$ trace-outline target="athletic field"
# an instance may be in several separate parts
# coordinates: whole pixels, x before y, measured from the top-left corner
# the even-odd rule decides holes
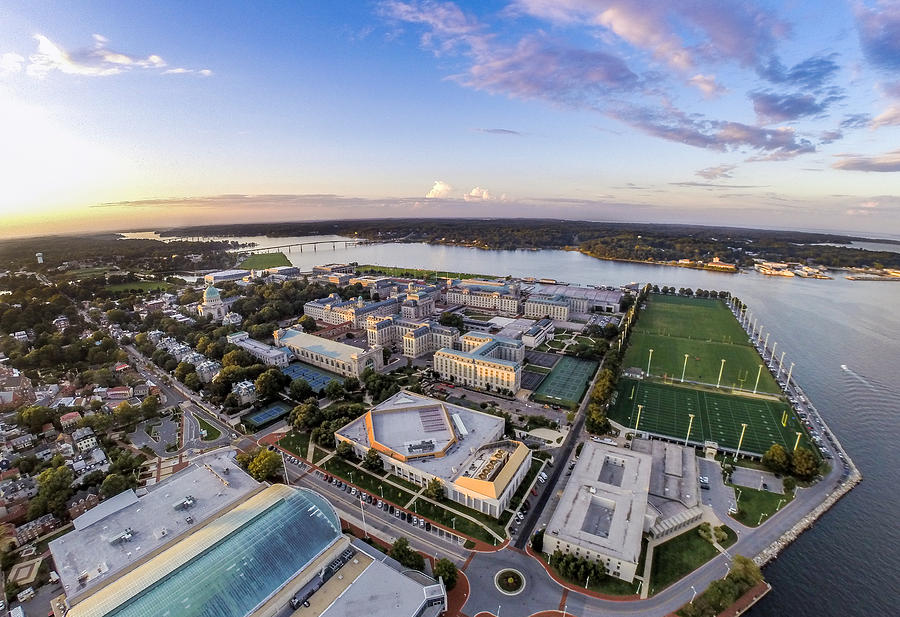
[[[623,379],[619,383],[609,414],[609,418],[633,430],[637,421],[638,405],[642,405],[639,430],[672,437],[682,440],[686,437],[690,420],[689,414],[695,414],[689,441],[700,444],[708,440],[717,442],[721,448],[737,449],[743,422],[747,424],[741,451],[761,455],[774,443],[780,443],[789,451],[793,449],[797,431],[802,431],[801,444],[809,447],[804,432],[787,404],[750,397],[708,392],[691,388]],[[786,411],[788,415],[785,427],[781,423]]]
[[[722,372],[721,386],[753,391],[759,373],[758,392],[780,394],[781,390],[767,368],[759,369],[763,362],[755,348],[750,344],[748,337],[723,301],[652,294],[634,327],[624,359],[623,367],[635,367],[648,372],[655,377],[666,377],[680,382],[683,373],[686,381],[717,385],[722,359],[726,362]]]
[[[540,384],[532,397],[537,402],[560,405],[572,409],[577,408],[598,366],[598,362],[570,357],[561,357],[551,372]]]

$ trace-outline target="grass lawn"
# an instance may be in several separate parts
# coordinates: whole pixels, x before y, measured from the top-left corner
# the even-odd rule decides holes
[[[762,523],[769,516],[775,512],[780,501],[784,499],[785,501],[782,507],[793,499],[793,491],[784,495],[740,486],[731,485],[736,491],[740,490],[740,497],[737,503],[738,513],[732,516],[746,526],[755,527],[759,525],[761,515],[765,514],[767,516],[762,518]]]
[[[290,431],[278,442],[281,447],[291,452],[297,457],[306,459],[308,451],[309,442],[310,438],[309,433],[305,432]]]
[[[446,500],[444,504],[447,510],[461,512],[477,520],[494,531],[502,537],[506,537],[506,531],[504,525],[500,524],[499,520],[483,513],[460,504],[454,501]]]
[[[726,549],[736,543],[738,539],[736,532],[726,525],[721,526],[724,530],[728,537],[725,541],[719,543],[721,546]]]
[[[797,431],[802,432],[801,443],[809,447],[806,432],[787,404],[768,399],[736,395],[725,392],[707,391],[685,386],[621,379],[609,414],[610,418],[632,429],[637,419],[638,405],[642,405],[639,430],[684,439],[690,424],[691,428],[690,440],[696,444],[710,439],[725,448],[737,449],[743,424],[748,424],[741,447],[742,452],[763,455],[773,443],[780,443],[789,451],[793,449]],[[786,425],[781,425],[784,412],[788,414]],[[690,413],[695,415],[694,422],[690,423]]]
[[[658,546],[654,550],[651,577],[650,593],[653,594],[663,589],[696,569],[717,555],[718,551],[708,542],[699,535],[698,531],[695,527]]]
[[[201,429],[205,431],[205,437],[201,440],[206,441],[212,441],[218,439],[221,435],[221,431],[206,420],[196,415],[195,416]]]
[[[242,269],[263,269],[282,266],[289,266],[292,264],[282,252],[277,252],[273,253],[249,254],[241,263],[239,267]]]
[[[356,468],[346,461],[338,457],[328,460],[325,466],[327,472],[349,481],[354,485],[363,489],[376,497],[381,497],[383,488],[384,499],[403,507],[413,496],[410,492],[386,484],[381,478],[361,469]]]
[[[415,493],[419,491],[422,487],[419,486],[414,483],[407,480],[403,478],[393,474],[388,474],[387,479],[399,485],[407,488]]]
[[[49,542],[70,532],[72,529],[71,525],[66,525],[65,528],[58,530],[39,541],[36,545],[37,555],[42,554],[48,550]]]
[[[318,463],[328,456],[331,452],[325,449],[317,444],[314,450],[313,463]]]
[[[592,591],[609,595],[629,596],[638,594],[640,582],[636,580],[630,583],[608,575],[597,581],[591,580],[588,589]],[[553,572],[560,578],[580,587],[584,587],[585,580],[576,580],[564,576],[557,570],[549,565],[548,557],[545,553],[542,557],[544,561]],[[642,572],[641,568],[638,572]]]
[[[162,290],[163,291],[168,290],[173,287],[169,284],[162,281],[137,281],[133,282],[129,282],[105,285],[106,290],[115,292],[122,291],[129,291],[133,289],[139,290],[142,292]]]
[[[470,313],[466,313],[466,316],[472,319],[483,321],[489,321],[493,316],[481,313],[473,312]]]
[[[549,340],[545,342],[548,347],[559,350],[563,349],[566,343],[553,339],[553,340]]]
[[[495,538],[482,526],[461,516],[457,516],[448,510],[442,507],[420,499],[415,502],[415,507],[410,509],[415,512],[450,529],[454,529],[460,533],[482,541],[492,545],[496,542]]]

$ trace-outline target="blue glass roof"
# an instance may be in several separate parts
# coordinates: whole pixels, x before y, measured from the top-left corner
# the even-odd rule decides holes
[[[291,495],[273,505],[240,528],[224,538],[211,548],[108,614],[108,617],[240,617],[247,615],[314,559],[340,535],[340,523],[333,509],[322,496],[308,489],[295,489]]]

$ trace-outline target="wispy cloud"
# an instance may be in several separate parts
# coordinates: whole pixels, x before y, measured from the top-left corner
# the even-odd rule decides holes
[[[68,51],[42,34],[38,34],[33,37],[37,42],[37,51],[29,56],[26,71],[31,77],[44,78],[56,71],[66,74],[93,77],[102,77],[115,75],[134,70],[148,70],[163,73],[187,73],[210,74],[207,68],[200,70],[180,68],[169,68],[165,60],[158,54],[150,54],[146,56],[133,55],[111,49],[106,38],[98,34],[93,35],[94,43],[91,47],[74,51]],[[4,53],[2,64],[20,70],[24,59],[16,53]]]
[[[874,129],[886,126],[891,126],[900,125],[900,104],[893,104],[882,113],[873,119],[870,126]]]
[[[21,72],[24,66],[25,58],[19,54],[12,52],[9,52],[0,54],[0,76]]]
[[[474,130],[478,132],[494,135],[509,136],[522,136],[521,132],[515,130],[502,128],[479,128]]]
[[[877,0],[874,4],[868,5],[859,2],[855,3],[855,12],[860,42],[866,57],[873,66],[891,71],[900,70],[900,3],[895,0]]]
[[[769,91],[756,91],[749,94],[759,121],[765,124],[776,122],[782,122],[822,114],[835,99],[829,98],[818,100],[814,96],[807,94],[780,94]]]
[[[853,113],[845,116],[839,126],[844,129],[858,129],[867,127],[871,121],[871,116],[867,113]]]
[[[900,150],[895,150],[881,155],[871,156],[867,156],[847,154],[838,155],[841,159],[831,166],[836,169],[861,171],[870,172],[900,172]]]
[[[732,178],[733,176],[732,172],[736,167],[736,165],[728,164],[723,164],[717,166],[705,168],[698,171],[694,174],[708,180],[713,180],[723,178]]]
[[[717,82],[714,75],[708,75],[698,74],[688,79],[688,83],[699,89],[703,93],[706,98],[714,98],[727,92],[727,90]]]
[[[835,76],[840,68],[836,61],[837,53],[823,56],[813,56],[789,68],[784,66],[777,58],[770,59],[767,64],[760,69],[760,75],[775,83],[782,83],[797,86],[803,86],[808,89],[815,89],[823,86]]]
[[[834,142],[839,140],[843,138],[843,132],[839,130],[827,130],[822,132],[819,139],[821,144],[826,145]]]

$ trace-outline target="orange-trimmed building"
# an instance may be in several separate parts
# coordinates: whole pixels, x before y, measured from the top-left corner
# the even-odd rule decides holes
[[[361,458],[372,448],[379,452],[389,471],[422,487],[436,477],[443,483],[446,496],[456,502],[498,518],[506,508],[530,469],[532,452],[521,442],[504,438],[504,418],[446,403],[439,400],[402,390],[334,433],[336,440],[350,443]]]

